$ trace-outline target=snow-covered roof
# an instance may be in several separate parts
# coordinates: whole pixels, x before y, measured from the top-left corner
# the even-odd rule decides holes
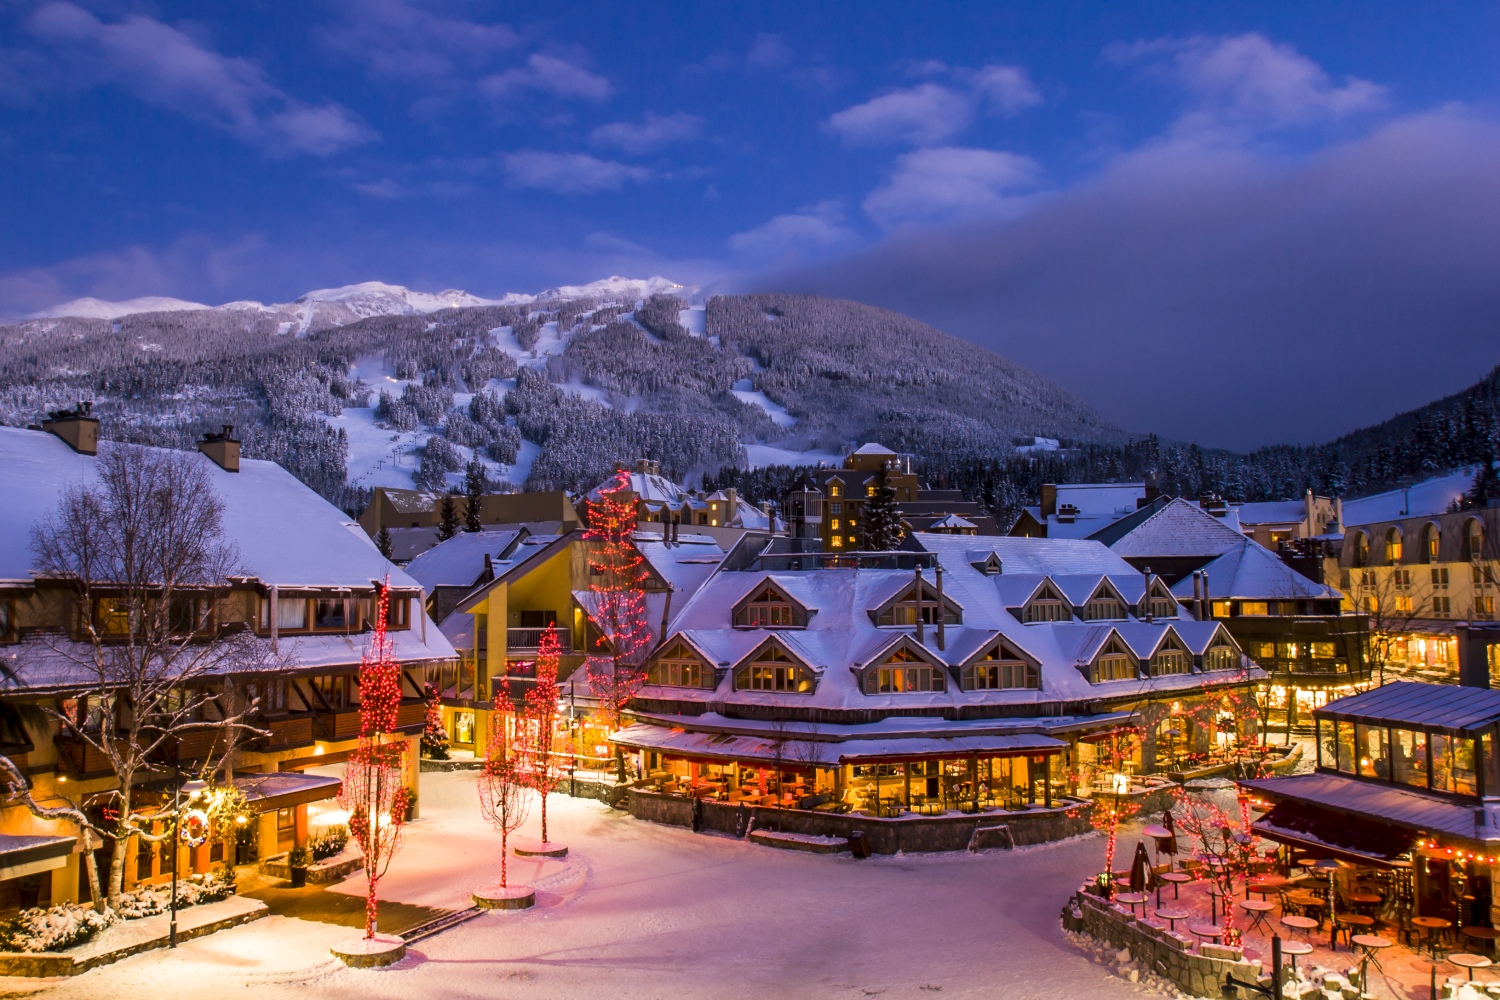
[[[804,571],[756,568],[714,573],[673,619],[668,633],[686,641],[725,675],[714,690],[647,687],[641,696],[721,704],[803,706],[827,709],[895,711],[989,705],[1040,705],[1142,696],[1146,691],[1187,691],[1215,681],[1215,675],[1192,674],[1091,684],[1081,669],[1113,634],[1144,659],[1172,635],[1194,655],[1218,641],[1235,644],[1218,622],[1188,619],[1022,623],[1012,611],[1049,578],[1080,605],[1106,580],[1131,603],[1144,593],[1143,575],[1099,542],[997,536],[976,548],[973,537],[921,532],[911,537],[916,546],[935,554],[943,569],[944,597],[961,610],[962,624],[945,626],[941,645],[936,626],[927,626],[919,643],[913,627],[878,627],[872,614],[915,582],[912,569],[830,568]],[[855,672],[862,666],[880,662],[898,640],[950,673],[944,691],[866,695]],[[999,641],[1040,667],[1041,689],[960,691],[952,672]],[[795,694],[733,689],[732,670],[770,640],[808,667],[817,680],[812,693]],[[768,584],[811,611],[805,628],[735,628],[731,609]],[[991,551],[1002,561],[1002,573],[987,576],[980,568]],[[1219,675],[1219,683],[1241,683],[1246,674],[1235,670]],[[928,588],[935,588],[935,572],[923,572]]]
[[[462,532],[415,557],[405,568],[407,573],[429,592],[438,586],[471,587],[478,581],[483,572],[487,555],[493,565],[500,563],[509,557],[518,540],[524,536],[524,529]]]
[[[1306,516],[1306,503],[1300,500],[1286,500],[1282,501],[1255,502],[1238,504],[1231,508],[1238,514],[1241,525],[1286,524],[1301,522]]]
[[[1195,504],[1178,498],[1173,500],[1110,546],[1116,554],[1125,558],[1212,556],[1220,555],[1242,545],[1246,540],[1242,533],[1219,518],[1205,512]]]
[[[1462,497],[1473,485],[1475,469],[1466,469],[1417,483],[1410,487],[1343,501],[1343,522],[1345,527],[1395,520],[1405,517],[1430,516],[1446,512],[1453,501]]]
[[[1137,501],[1145,496],[1145,483],[1106,483],[1102,484],[1057,484],[1056,489],[1056,503],[1058,507],[1067,504],[1076,507],[1082,516],[1116,516],[1131,513],[1137,509]]]
[[[931,524],[928,529],[978,529],[975,524],[955,514],[949,514]]]
[[[239,473],[230,473],[199,452],[179,453],[204,469],[223,503],[223,529],[227,540],[237,547],[245,574],[281,588],[367,588],[388,575],[392,587],[416,589],[417,581],[384,558],[360,526],[274,462],[242,458]],[[100,441],[98,457],[79,454],[52,433],[0,426],[0,469],[3,473],[8,514],[0,531],[0,581],[30,582],[32,575],[31,527],[56,509],[64,491],[71,486],[95,484],[100,458],[116,449],[132,446]]]
[[[882,456],[895,457],[897,453],[890,449],[878,443],[870,442],[862,445],[852,453],[855,455],[872,456]]]
[[[1211,599],[1285,600],[1302,599],[1339,600],[1341,593],[1330,586],[1317,583],[1285,563],[1274,553],[1248,538],[1242,538],[1243,543],[1207,563],[1202,569],[1208,573]],[[1192,597],[1193,583],[1191,576],[1186,576],[1172,588],[1174,595],[1185,601]]]

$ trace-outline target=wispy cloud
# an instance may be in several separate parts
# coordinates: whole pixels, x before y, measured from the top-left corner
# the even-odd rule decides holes
[[[366,64],[371,75],[401,79],[434,81],[463,76],[522,43],[519,33],[509,25],[449,16],[403,0],[346,0],[339,4],[340,18],[321,32],[321,40],[326,49]]]
[[[611,96],[613,89],[608,80],[583,68],[572,62],[550,55],[536,53],[529,57],[524,67],[517,67],[484,78],[479,85],[481,92],[494,99],[504,99],[528,90],[563,98],[573,98],[596,102],[604,101]]]
[[[930,145],[948,139],[966,129],[979,112],[1013,115],[1044,102],[1025,70],[1016,66],[990,65],[977,70],[951,69],[936,61],[927,61],[912,68],[919,75],[951,75],[953,84],[929,82],[884,94],[837,112],[829,118],[825,126],[851,145],[899,144]]]
[[[601,159],[585,154],[524,150],[501,157],[511,187],[544,190],[565,194],[587,194],[620,190],[628,182],[643,182],[653,177],[652,171],[642,167]]]
[[[837,201],[829,200],[801,208],[794,212],[778,215],[758,226],[732,236],[728,242],[730,249],[738,255],[766,262],[784,263],[849,246],[857,241],[857,234],[846,224],[842,207]]]
[[[34,11],[26,24],[30,35],[68,65],[66,86],[115,85],[145,102],[221,130],[273,154],[326,155],[376,139],[375,133],[347,109],[335,103],[311,104],[295,98],[273,84],[260,67],[246,59],[225,55],[176,27],[145,16],[130,15],[112,24],[71,3],[48,3]]]
[[[669,144],[695,138],[702,133],[703,118],[683,113],[664,116],[648,112],[641,123],[617,122],[599,126],[590,133],[590,140],[596,144],[617,147],[632,155],[638,155]]]
[[[984,149],[947,147],[918,150],[899,157],[892,178],[865,199],[862,206],[871,219],[885,229],[910,224],[922,224],[990,218],[1018,214],[1026,202],[1014,193],[1035,186],[1041,167],[1032,159],[1011,153]]]
[[[1112,46],[1105,50],[1106,58],[1121,65],[1137,64],[1184,87],[1192,95],[1193,103],[1177,124],[1178,131],[1230,126],[1273,128],[1311,124],[1384,108],[1387,100],[1387,89],[1369,80],[1350,76],[1337,83],[1324,68],[1290,46],[1273,41],[1255,32],[1235,36],[1153,40]]]

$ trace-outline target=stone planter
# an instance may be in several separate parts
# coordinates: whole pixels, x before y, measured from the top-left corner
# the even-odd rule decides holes
[[[521,838],[514,841],[513,851],[516,856],[526,857],[564,858],[568,853],[568,846],[555,842],[546,842]]]
[[[403,959],[406,953],[406,942],[398,936],[378,933],[372,938],[357,937],[339,942],[329,949],[333,955],[352,968],[371,968],[388,966]]]
[[[518,910],[532,907],[535,903],[535,889],[529,886],[511,886],[507,887],[492,886],[474,890],[471,897],[474,905],[483,909],[500,910]]]

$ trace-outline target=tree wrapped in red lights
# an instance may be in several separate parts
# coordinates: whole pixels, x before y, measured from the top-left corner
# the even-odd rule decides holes
[[[512,753],[505,720],[511,715],[511,704],[508,684],[502,683],[494,698],[484,764],[479,774],[478,787],[481,815],[502,835],[502,844],[499,886],[502,890],[508,889],[508,837],[525,822],[529,807],[528,791],[531,786],[520,753]]]
[[[1104,871],[1101,876],[1101,884],[1107,895],[1113,895],[1114,865],[1119,825],[1139,812],[1139,805],[1128,798],[1129,779],[1124,769],[1125,763],[1133,758],[1141,745],[1141,732],[1136,729],[1128,729],[1112,735],[1108,743],[1096,744],[1096,752],[1100,755],[1096,769],[1105,773],[1106,790],[1096,790],[1092,796],[1094,805],[1090,820],[1093,827],[1106,834],[1107,839]]]
[[[1257,861],[1256,847],[1258,840],[1249,830],[1249,800],[1242,794],[1237,797],[1237,816],[1217,806],[1206,794],[1179,790],[1174,811],[1176,831],[1187,839],[1190,851],[1211,862],[1199,870],[1202,877],[1212,882],[1225,901],[1233,898],[1235,879],[1248,879],[1254,874]],[[1233,907],[1228,907],[1223,911],[1225,944],[1237,944],[1242,934],[1233,924]]]
[[[388,740],[395,730],[400,699],[400,670],[387,635],[389,586],[380,587],[374,636],[362,659],[359,677],[360,698],[360,736],[347,766],[338,801],[349,816],[349,833],[361,849],[367,882],[365,939],[376,936],[378,908],[378,885],[401,846],[406,815],[411,801],[405,782],[407,742],[403,739]]]
[[[560,642],[555,625],[549,625],[542,634],[538,647],[535,685],[525,694],[523,714],[518,734],[518,762],[527,783],[540,797],[542,851],[550,852],[560,846],[549,843],[547,812],[548,797],[561,783],[565,774],[559,760],[572,754],[571,740],[558,738],[556,731],[559,699],[558,671],[560,663]]]
[[[632,539],[636,524],[636,507],[626,472],[621,471],[587,503],[589,527],[583,536],[592,577],[590,585],[594,605],[592,617],[601,634],[597,644],[600,651],[588,656],[586,674],[605,726],[612,731],[619,727],[625,708],[647,679],[644,659],[653,641],[646,610],[644,585],[648,577],[643,558]],[[624,779],[624,761],[617,748],[616,757],[620,779]]]

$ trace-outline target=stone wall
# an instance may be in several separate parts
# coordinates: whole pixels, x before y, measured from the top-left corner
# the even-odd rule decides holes
[[[1072,801],[1056,807],[965,815],[922,816],[906,814],[889,820],[861,815],[756,807],[706,801],[702,803],[702,828],[744,837],[751,829],[767,829],[813,836],[848,838],[854,830],[862,830],[872,853],[956,851],[995,846],[1020,846],[1064,839],[1090,831],[1091,802]],[[691,828],[693,821],[692,799],[631,787],[626,808],[638,819]]]
[[[1125,949],[1144,970],[1168,980],[1190,995],[1201,997],[1220,997],[1228,975],[1242,982],[1257,983],[1262,975],[1261,962],[1244,961],[1241,949],[1204,944],[1198,954],[1193,952],[1194,939],[1181,932],[1176,933],[1144,923],[1132,916],[1128,909],[1085,891],[1081,891],[1070,900],[1063,913],[1063,923],[1067,930],[1083,933],[1114,948]],[[1240,989],[1242,1000],[1258,995]]]

